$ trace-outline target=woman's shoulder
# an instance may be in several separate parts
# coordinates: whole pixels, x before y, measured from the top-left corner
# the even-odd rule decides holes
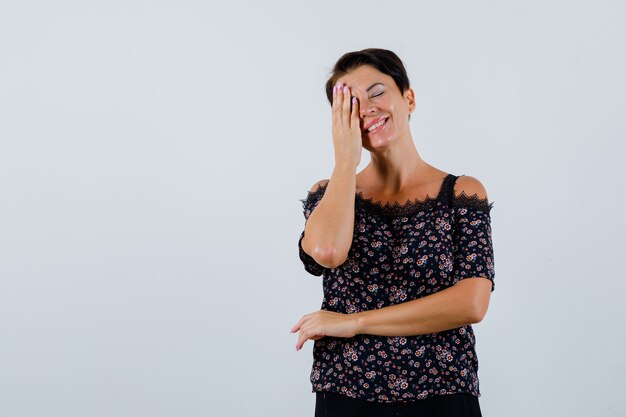
[[[474,197],[481,200],[488,200],[487,192],[483,184],[476,178],[472,176],[462,175],[457,177],[453,188],[455,197],[459,197],[464,195],[468,197]]]
[[[476,178],[468,175],[461,175],[456,178],[453,189],[453,193],[454,195],[451,201],[453,207],[465,209],[471,208],[489,214],[493,206],[493,202],[490,202],[484,185]]]
[[[318,190],[322,187],[326,186],[328,184],[329,180],[330,179],[322,179],[314,184],[311,188],[309,192],[312,193],[316,192]]]

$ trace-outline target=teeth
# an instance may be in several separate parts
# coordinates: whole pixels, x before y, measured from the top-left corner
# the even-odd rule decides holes
[[[382,120],[376,124],[368,128],[368,131],[371,131],[375,129],[385,123],[386,119],[384,119]]]

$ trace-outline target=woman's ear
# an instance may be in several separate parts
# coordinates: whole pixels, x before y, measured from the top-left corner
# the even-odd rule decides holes
[[[407,103],[409,109],[409,113],[412,113],[414,110],[416,105],[415,102],[414,92],[412,88],[409,87],[408,90],[405,91],[404,96],[405,100]]]

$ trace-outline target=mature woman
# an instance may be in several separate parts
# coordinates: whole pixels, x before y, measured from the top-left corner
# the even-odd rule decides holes
[[[303,201],[305,227],[298,242],[301,260],[309,273],[323,277],[324,298],[320,310],[303,316],[290,331],[298,332],[297,351],[308,340],[314,340],[313,363],[310,379],[316,396],[316,416],[480,416],[478,368],[472,324],[480,322],[485,315],[494,286],[494,266],[490,219],[491,204],[481,182],[470,176],[454,176],[432,166],[422,159],[416,148],[410,131],[409,118],[415,107],[414,93],[401,60],[390,50],[367,49],[345,54],[336,64],[325,88],[331,107],[335,166],[330,178],[314,184]],[[371,153],[371,162],[356,174],[363,147]]]

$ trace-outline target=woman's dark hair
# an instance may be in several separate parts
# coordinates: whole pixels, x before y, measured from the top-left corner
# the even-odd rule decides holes
[[[395,82],[402,94],[410,87],[409,80],[404,65],[398,56],[390,50],[374,48],[368,48],[359,51],[355,51],[346,53],[337,61],[332,70],[332,74],[326,83],[325,88],[328,101],[332,106],[333,94],[333,88],[336,83],[337,79],[354,69],[362,65],[371,65],[379,71],[390,76]]]

